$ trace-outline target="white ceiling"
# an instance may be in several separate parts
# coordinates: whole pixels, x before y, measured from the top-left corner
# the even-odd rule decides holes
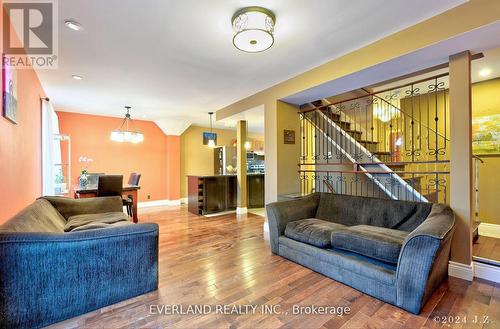
[[[123,116],[123,105],[133,106],[132,117],[155,121],[169,134],[179,134],[191,123],[208,125],[208,111],[213,111],[393,33],[424,20],[466,1],[464,0],[370,0],[277,0],[273,1],[253,0],[214,0],[210,1],[190,0],[65,0],[59,2],[59,69],[39,71],[39,76],[46,92],[58,110],[114,116]],[[277,19],[274,46],[266,52],[255,54],[244,53],[233,48],[230,17],[240,7],[260,4],[275,12]],[[69,18],[74,19],[83,25],[84,31],[77,32],[64,28],[63,21]],[[82,81],[71,79],[72,74],[84,76]]]

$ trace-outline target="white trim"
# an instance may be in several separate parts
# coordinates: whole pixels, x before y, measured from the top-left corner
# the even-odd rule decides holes
[[[500,238],[500,225],[487,223],[480,223],[479,226],[479,235],[483,236],[496,238]]]
[[[266,219],[263,224],[263,235],[265,240],[267,241],[271,240],[270,239],[269,225],[267,220],[267,219]]]
[[[478,278],[483,279],[490,281],[497,282],[495,283],[500,283],[500,267],[486,264],[478,262],[474,262],[474,276]]]
[[[236,210],[236,214],[244,214],[248,213],[248,211],[247,207],[237,207]]]
[[[138,202],[138,208],[156,207],[159,206],[171,206],[180,205],[180,199],[176,199],[178,200],[158,200],[152,201]]]
[[[449,276],[451,276],[455,277],[469,281],[472,281],[474,276],[474,262],[469,265],[464,264],[451,261],[449,261],[448,272]]]
[[[187,197],[185,198],[181,198],[180,200],[181,204],[188,204],[188,198]]]

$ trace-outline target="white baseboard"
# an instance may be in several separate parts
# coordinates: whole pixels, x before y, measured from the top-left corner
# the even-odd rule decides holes
[[[248,211],[247,207],[237,207],[236,212],[236,214],[244,214],[248,213]]]
[[[500,225],[493,224],[487,223],[480,223],[479,226],[479,235],[484,236],[498,238],[500,238]]]
[[[474,275],[475,277],[498,283],[500,283],[500,267],[481,263],[479,262],[474,262]]]
[[[491,281],[496,282],[500,282],[500,267],[486,264],[479,262],[473,262],[469,265],[459,263],[451,261],[449,261],[448,273],[450,277],[451,276],[455,277],[469,281],[472,281],[474,277]]]
[[[451,276],[466,280],[468,281],[472,281],[474,276],[474,264],[472,263],[469,265],[464,264],[451,261],[449,261],[448,272],[449,276]]]
[[[180,200],[181,204],[188,204],[188,198],[187,197],[185,198],[181,198]]]
[[[156,207],[159,206],[173,206],[182,204],[180,199],[177,200],[159,200],[151,201],[139,202],[138,204],[138,208]]]

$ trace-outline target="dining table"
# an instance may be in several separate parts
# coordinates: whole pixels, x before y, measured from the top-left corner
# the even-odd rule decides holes
[[[138,198],[138,192],[141,186],[137,185],[131,185],[127,184],[123,186],[123,190],[122,195],[126,197],[131,196],[133,202],[132,206],[133,214],[133,222],[136,223],[138,222],[137,210]],[[98,190],[97,184],[90,184],[83,186],[77,185],[73,187],[74,194],[74,198],[88,198],[97,197],[97,188]]]

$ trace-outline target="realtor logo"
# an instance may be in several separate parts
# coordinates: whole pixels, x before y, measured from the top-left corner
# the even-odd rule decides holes
[[[54,1],[5,1],[3,5],[3,23],[2,42],[4,55],[3,64],[7,66],[13,66],[17,68],[29,67],[44,68],[56,68],[57,54],[57,3]]]

